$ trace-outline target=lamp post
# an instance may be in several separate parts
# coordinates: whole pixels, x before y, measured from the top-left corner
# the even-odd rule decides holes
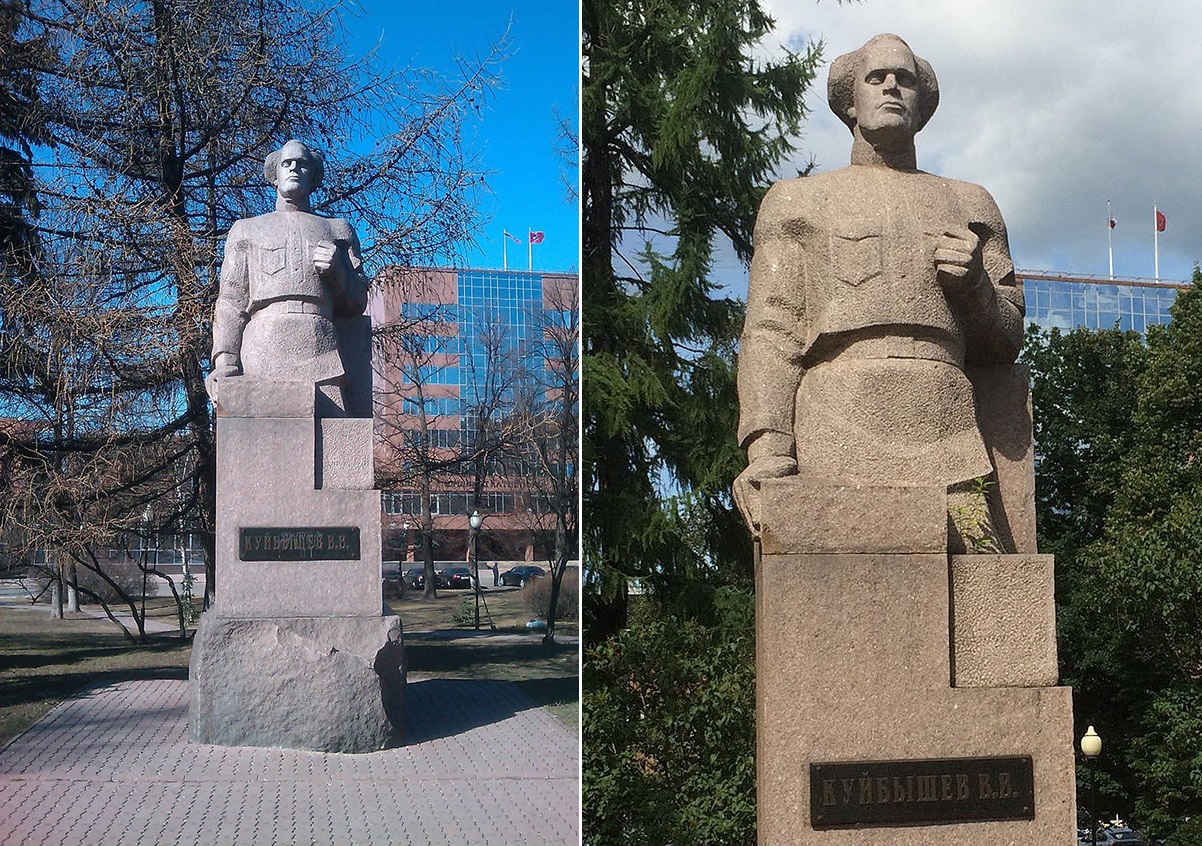
[[[479,532],[483,519],[477,510],[474,510],[469,519],[470,530],[469,535],[469,543],[475,592],[475,628],[478,632],[480,626],[480,587],[477,546]]]
[[[1096,760],[1100,754],[1102,747],[1102,740],[1091,724],[1080,740],[1080,749],[1087,762],[1090,772],[1090,816],[1092,836],[1092,846],[1097,846],[1097,810],[1096,787]]]

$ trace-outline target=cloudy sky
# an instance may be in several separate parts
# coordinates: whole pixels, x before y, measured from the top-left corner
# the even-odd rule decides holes
[[[578,109],[579,49],[579,19],[575,2],[531,0],[406,0],[344,0],[341,5],[352,48],[360,53],[377,46],[385,65],[418,67],[453,74],[457,58],[483,55],[508,29],[509,55],[500,68],[501,87],[472,130],[481,146],[491,194],[480,209],[487,222],[478,236],[479,248],[466,258],[471,267],[500,268],[507,257],[509,268],[526,269],[530,254],[525,243],[529,229],[544,232],[545,240],[532,248],[534,270],[578,270],[579,242],[578,206],[568,201],[564,181],[567,169],[557,150],[557,113],[575,118]],[[520,244],[509,241],[503,257],[503,229],[524,241]]]
[[[872,0],[842,4],[829,0],[762,0],[777,23],[775,44],[796,48],[822,37],[826,62],[884,31],[898,34],[932,64],[940,81],[940,109],[917,139],[920,169],[982,184],[993,194],[1007,222],[1015,264],[1021,269],[1108,275],[1106,204],[1109,199],[1118,224],[1113,233],[1115,276],[1153,276],[1153,203],[1167,216],[1167,229],[1159,238],[1160,278],[1185,281],[1202,257],[1202,9],[1194,0],[1160,0],[1154,3],[1105,0]],[[825,105],[826,66],[808,99],[811,111],[799,161],[815,158],[819,170],[832,170],[847,164],[851,136]]]

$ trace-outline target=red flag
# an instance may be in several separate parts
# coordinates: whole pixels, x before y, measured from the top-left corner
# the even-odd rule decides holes
[[[1164,232],[1166,229],[1167,221],[1165,215],[1158,210],[1155,213],[1156,232]]]
[[[544,232],[540,231],[529,231],[529,242],[532,244],[539,244],[543,242],[545,237]]]

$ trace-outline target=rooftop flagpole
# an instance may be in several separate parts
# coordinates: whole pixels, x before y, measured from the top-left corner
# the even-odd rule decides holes
[[[1107,204],[1107,221],[1108,243],[1109,265],[1109,279],[1114,280],[1113,257],[1113,238],[1112,240],[1113,230],[1116,225],[1116,221],[1112,215],[1110,202],[1108,199]]]
[[[1166,230],[1167,224],[1167,220],[1164,214],[1159,211],[1154,202],[1154,277],[1156,282],[1160,282],[1158,248],[1158,234]]]
[[[545,238],[545,233],[542,231],[528,230],[529,258],[528,268],[532,273],[532,248],[534,244],[541,244]]]
[[[522,244],[522,240],[510,234],[507,230],[503,230],[503,270],[507,270],[507,241],[512,240],[518,244]]]

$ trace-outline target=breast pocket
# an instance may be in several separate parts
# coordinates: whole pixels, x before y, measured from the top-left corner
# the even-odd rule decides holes
[[[831,265],[834,276],[840,281],[848,285],[857,286],[880,275],[882,259],[881,252],[881,236],[874,232],[843,231],[832,234],[830,240]]]
[[[260,246],[257,250],[259,267],[262,273],[269,275],[275,275],[284,271],[286,265],[287,253],[286,243],[276,246]]]

